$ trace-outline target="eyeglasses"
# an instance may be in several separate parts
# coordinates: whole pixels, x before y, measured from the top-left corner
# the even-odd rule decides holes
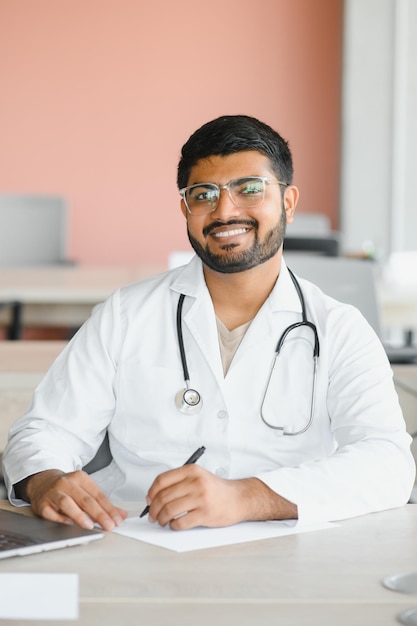
[[[182,196],[188,211],[191,215],[202,215],[211,213],[217,209],[219,202],[221,190],[227,190],[230,198],[234,205],[239,208],[251,208],[261,205],[264,199],[266,186],[270,184],[278,184],[287,187],[287,183],[260,176],[250,176],[231,180],[225,185],[220,186],[213,183],[200,183],[185,187],[179,190],[180,195]]]

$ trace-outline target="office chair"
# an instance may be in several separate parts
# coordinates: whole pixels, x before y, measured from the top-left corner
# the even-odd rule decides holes
[[[296,213],[293,222],[287,226],[286,237],[284,243],[284,250],[288,251],[312,253],[327,256],[338,256],[340,253],[340,240],[339,233],[331,230],[329,218],[325,215],[320,213]]]
[[[104,439],[97,452],[93,459],[87,464],[82,469],[89,474],[93,473],[109,465],[112,459],[112,455],[110,450],[108,434],[107,431]]]
[[[310,235],[323,237],[329,235],[332,231],[329,217],[325,214],[313,212],[300,212],[296,211],[295,213],[293,222],[287,226],[287,233],[291,235],[297,235],[308,236]]]
[[[284,251],[307,252],[332,257],[337,257],[340,253],[340,245],[339,236],[334,233],[327,236],[299,236],[287,235],[284,242]]]
[[[408,363],[417,362],[417,347],[405,345],[398,347],[390,346],[383,341],[380,318],[380,311],[376,289],[375,265],[372,261],[339,257],[329,258],[329,257],[295,253],[289,252],[285,253],[285,243],[284,246],[284,254],[287,265],[297,275],[314,283],[322,289],[324,293],[340,301],[353,305],[359,309],[381,339],[391,363]]]
[[[0,267],[18,267],[56,264],[66,262],[67,218],[67,209],[65,201],[62,197],[33,195],[0,195]]]
[[[0,195],[0,267],[27,267],[67,263],[66,247],[67,241],[67,207],[64,199],[56,196],[30,195]],[[0,302],[0,308],[11,308],[11,323],[7,328],[7,339],[15,340],[20,338],[22,333],[22,303],[16,302]]]

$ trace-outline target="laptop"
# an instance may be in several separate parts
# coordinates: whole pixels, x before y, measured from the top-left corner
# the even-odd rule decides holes
[[[87,530],[75,525],[62,524],[6,510],[0,510],[0,559],[16,556],[22,556],[86,543],[104,537],[104,532],[99,530]]]

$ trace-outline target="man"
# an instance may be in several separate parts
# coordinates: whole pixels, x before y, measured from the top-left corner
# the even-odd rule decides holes
[[[287,143],[272,128],[248,116],[225,116],[203,125],[184,145],[178,171],[178,183],[189,239],[197,255],[188,265],[120,290],[98,308],[57,360],[35,392],[30,411],[13,425],[3,459],[9,497],[16,505],[29,501],[34,512],[48,519],[91,527],[95,521],[108,531],[122,522],[127,512],[113,502],[147,499],[150,520],[182,530],[196,526],[225,526],[244,520],[287,519],[336,520],[405,504],[412,489],[415,468],[387,357],[374,332],[356,309],[327,297],[315,285],[291,275],[281,254],[286,224],[292,222],[299,194],[292,182],[292,157]],[[81,469],[94,455],[107,431],[113,459],[110,465],[88,476]],[[204,445],[206,450],[196,463],[183,465],[190,453]],[[276,367],[270,366],[276,351]]]

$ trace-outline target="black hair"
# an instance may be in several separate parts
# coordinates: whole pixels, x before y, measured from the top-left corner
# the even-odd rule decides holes
[[[216,155],[224,156],[243,151],[253,150],[261,153],[270,159],[272,168],[279,179],[288,184],[292,184],[293,171],[292,155],[287,141],[278,133],[266,124],[253,117],[241,115],[222,116],[205,124],[193,133],[183,147],[181,153],[181,158],[178,165],[177,182],[179,189],[187,186],[191,169],[201,159]]]

